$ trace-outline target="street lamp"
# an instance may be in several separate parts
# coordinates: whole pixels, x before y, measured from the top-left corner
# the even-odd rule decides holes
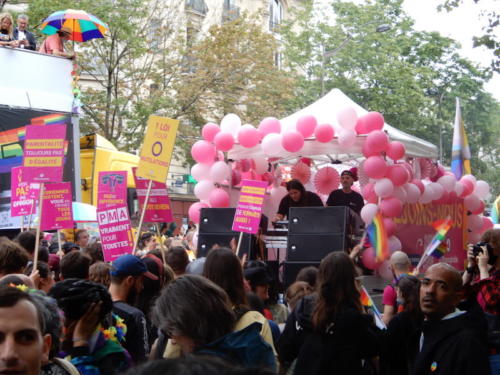
[[[349,33],[346,38],[341,42],[339,46],[332,50],[326,50],[326,48],[323,44],[322,58],[321,73],[321,96],[324,96],[325,90],[324,73],[325,75],[325,65],[326,59],[334,56],[348,44],[355,36]],[[388,31],[391,29],[391,26],[387,24],[381,24],[375,28],[374,32],[380,33]],[[361,27],[375,23],[377,23],[380,21],[372,21],[361,25]]]
[[[436,88],[431,88],[427,90],[428,95],[434,96],[438,98],[438,116],[437,116],[439,123],[439,161],[442,165],[443,161],[443,131],[442,108],[442,102],[444,97],[446,93],[446,86],[440,89]]]

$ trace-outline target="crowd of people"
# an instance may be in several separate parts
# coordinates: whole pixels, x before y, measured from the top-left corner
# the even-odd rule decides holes
[[[64,43],[69,40],[72,32],[69,28],[64,26],[54,34],[47,37],[38,49],[35,36],[28,28],[29,19],[27,15],[21,13],[17,18],[16,27],[14,27],[14,21],[11,13],[0,13],[0,46],[19,48],[35,51],[46,54],[68,58],[72,59],[76,57],[75,53],[65,51]]]
[[[194,258],[193,229],[184,234],[173,224],[162,227],[162,236],[147,232],[141,234],[138,252],[120,256],[111,263],[104,262],[100,242],[85,230],[77,230],[73,242],[37,238],[34,231],[23,231],[13,240],[0,237],[0,374],[205,374],[412,374],[499,374],[499,317],[500,229],[490,230],[484,234],[482,247],[468,251],[468,264],[464,274],[444,262],[433,264],[420,278],[411,274],[411,263],[404,252],[393,252],[390,261],[394,279],[383,292],[383,317],[388,329],[381,330],[361,301],[360,270],[347,253],[334,252],[324,258],[319,267],[303,268],[292,285],[283,291],[265,262],[253,260],[243,261],[236,255],[234,249],[214,246],[205,257]],[[36,241],[39,245],[37,266],[32,267]],[[164,255],[160,243],[167,249]]]

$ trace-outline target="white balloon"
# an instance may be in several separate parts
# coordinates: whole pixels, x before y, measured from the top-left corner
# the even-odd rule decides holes
[[[193,165],[191,169],[191,174],[196,181],[206,180],[210,179],[210,172],[211,166],[206,164],[198,163],[194,165]]]
[[[488,196],[490,191],[490,187],[488,183],[486,181],[480,180],[476,182],[476,186],[473,193],[479,197],[477,198],[484,199]]]
[[[371,223],[373,220],[378,211],[378,207],[376,204],[368,203],[362,209],[360,213],[360,215],[362,219],[367,225]]]
[[[222,183],[224,180],[228,179],[231,174],[231,170],[229,166],[229,165],[222,161],[218,161],[213,164],[210,170],[210,178],[212,182],[217,183]]]
[[[351,147],[356,141],[356,133],[354,130],[350,129],[342,129],[339,134],[338,138],[338,142],[341,147],[346,148]]]
[[[430,185],[432,189],[433,200],[436,200],[441,198],[444,193],[444,188],[441,184],[433,182]]]
[[[352,107],[346,107],[342,109],[337,113],[337,120],[340,126],[344,129],[352,130],[355,128],[357,121],[357,115],[355,109]]]
[[[456,181],[454,176],[448,175],[444,175],[437,180],[437,184],[438,183],[443,186],[444,189],[448,192],[450,192],[454,190],[455,188]]]
[[[273,201],[279,203],[283,197],[287,195],[288,192],[287,192],[286,188],[282,186],[277,186],[279,187],[273,187],[270,191],[270,195]]]
[[[383,198],[388,197],[392,195],[394,190],[394,186],[391,180],[387,178],[382,178],[378,180],[377,181],[374,186],[374,190],[377,195],[378,196]]]
[[[431,186],[430,185],[426,185],[424,188],[424,191],[417,202],[424,204],[430,203],[433,199],[433,193],[434,193]]]
[[[459,196],[463,193],[464,187],[462,183],[456,183],[455,186],[454,190],[457,195],[458,196]]]
[[[407,193],[407,199],[408,203],[417,203],[421,195],[420,190],[416,185],[412,183],[405,184],[405,188]]]
[[[235,137],[236,137],[241,126],[241,119],[235,114],[232,113],[225,115],[221,122],[220,127],[222,132],[226,132],[230,133]]]
[[[256,157],[252,159],[254,160],[255,167],[254,169],[257,174],[262,174],[268,171],[268,162],[266,158],[264,157]]]
[[[393,192],[393,196],[399,199],[402,203],[406,203],[407,201],[407,194],[406,189],[402,186],[398,186],[400,187],[395,187]]]
[[[194,188],[194,193],[197,198],[201,200],[203,200],[208,199],[209,195],[213,191],[215,187],[212,181],[206,180],[202,180],[197,183]]]
[[[274,157],[278,156],[286,151],[282,148],[282,138],[283,138],[282,134],[272,133],[266,135],[263,139],[261,143],[262,150],[267,156]]]
[[[388,242],[390,252],[392,253],[396,251],[400,251],[402,250],[402,246],[401,242],[398,237],[394,236],[390,236],[392,237],[389,237]]]

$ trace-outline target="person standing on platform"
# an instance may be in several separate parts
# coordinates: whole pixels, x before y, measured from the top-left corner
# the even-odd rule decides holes
[[[352,190],[352,186],[355,181],[357,181],[357,176],[356,169],[354,168],[350,170],[344,170],[341,174],[341,181],[342,189],[338,189],[331,192],[327,200],[326,205],[329,206],[345,206],[350,208],[354,211],[359,215],[364,204],[363,197],[358,193]]]
[[[282,220],[286,217],[288,217],[289,208],[292,207],[315,207],[313,206],[323,207],[324,205],[320,197],[316,194],[310,191],[306,191],[302,183],[299,180],[293,179],[287,182],[286,187],[288,194],[284,197],[282,199],[280,203],[279,208],[274,220],[275,222]]]

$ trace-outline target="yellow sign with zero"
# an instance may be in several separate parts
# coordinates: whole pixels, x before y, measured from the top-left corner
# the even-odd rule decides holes
[[[166,181],[177,132],[179,121],[177,120],[151,115],[148,120],[147,128],[142,149],[141,148],[140,159],[136,174],[137,176],[159,182],[165,183]]]

